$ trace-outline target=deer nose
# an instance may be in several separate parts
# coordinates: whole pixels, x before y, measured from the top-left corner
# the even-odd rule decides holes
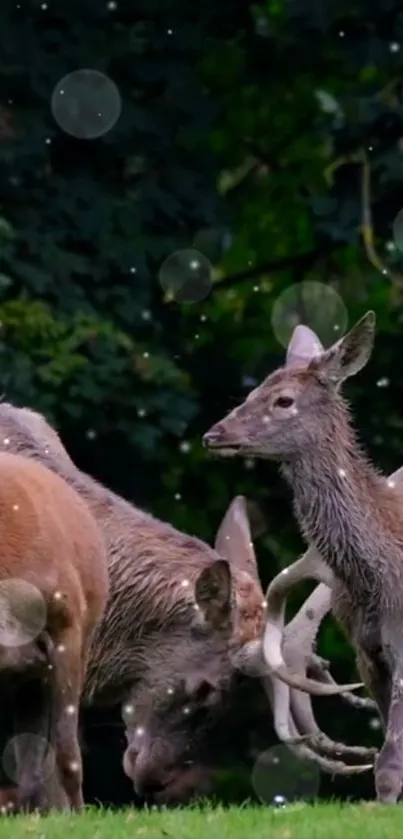
[[[223,435],[224,434],[223,429],[220,425],[216,425],[206,433],[204,435],[202,439],[203,445],[206,446],[213,445],[222,441]]]

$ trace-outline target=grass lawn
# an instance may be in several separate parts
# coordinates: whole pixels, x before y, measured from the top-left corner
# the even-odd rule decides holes
[[[116,812],[90,809],[80,816],[60,814],[43,817],[34,816],[0,817],[0,839],[93,839],[122,839],[126,837],[142,839],[228,839],[312,839],[386,839],[401,839],[403,832],[403,805],[384,807],[371,803],[364,803],[360,805],[336,804],[294,804],[281,809],[247,806],[243,808],[190,808],[181,810],[141,812],[129,809]]]

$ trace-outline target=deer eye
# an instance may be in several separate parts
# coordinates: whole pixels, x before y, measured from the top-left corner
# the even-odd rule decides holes
[[[291,407],[294,403],[294,399],[292,397],[286,396],[281,396],[276,399],[274,405],[277,407],[283,408],[287,408]]]

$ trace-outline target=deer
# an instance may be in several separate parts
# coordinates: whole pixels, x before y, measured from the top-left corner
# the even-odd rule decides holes
[[[2,546],[0,560],[0,737],[3,746],[1,812],[31,811],[40,807],[45,770],[49,771],[49,760],[53,761],[51,771],[58,781],[64,801],[73,811],[80,811],[84,805],[82,789],[82,763],[78,732],[78,715],[91,641],[106,606],[109,588],[106,547],[99,527],[85,502],[62,478],[40,463],[11,452],[0,451],[0,530]],[[12,777],[7,778],[11,760],[13,766]],[[28,741],[28,747],[23,747],[22,737]],[[4,797],[4,786],[9,788]]]
[[[62,477],[86,500],[104,536],[107,545],[110,588],[108,604],[92,642],[82,698],[83,706],[121,705],[126,729],[127,748],[123,757],[124,769],[132,781],[136,792],[158,803],[184,801],[196,792],[198,751],[202,745],[208,753],[208,733],[226,712],[226,700],[234,676],[246,666],[241,651],[256,640],[260,647],[266,607],[254,555],[247,502],[242,496],[234,498],[218,531],[213,548],[142,511],[75,467],[56,431],[39,412],[2,402],[0,406],[0,445],[42,463]],[[277,733],[282,738],[288,724],[289,746],[320,762],[324,771],[346,773],[366,771],[365,765],[348,765],[340,760],[326,761],[326,754],[357,756],[355,749],[327,741],[310,751],[302,739],[318,732],[310,705],[299,691],[285,691],[280,680],[274,680],[261,663],[267,677],[263,685],[269,696]],[[331,607],[326,593],[325,598],[307,599],[308,619],[303,608],[285,632],[284,655],[292,657],[302,672],[310,663],[320,672],[324,665],[312,648],[323,616]],[[360,698],[348,693],[348,686],[337,686],[345,701],[359,702]],[[360,757],[369,759],[373,752],[357,748]],[[302,702],[306,710],[295,720]]]
[[[279,462],[282,475],[292,491],[294,512],[304,539],[314,546],[333,578],[333,613],[340,617],[358,654],[357,661],[361,676],[378,708],[384,733],[384,741],[374,767],[376,798],[381,803],[397,803],[403,784],[403,657],[400,640],[403,627],[403,496],[401,484],[387,478],[374,466],[358,441],[347,402],[341,394],[341,386],[346,379],[356,374],[369,362],[374,345],[376,316],[370,310],[341,338],[326,351],[313,331],[301,323],[294,329],[287,350],[285,365],[272,373],[238,406],[208,431],[203,440],[211,451],[228,455],[251,455]]]

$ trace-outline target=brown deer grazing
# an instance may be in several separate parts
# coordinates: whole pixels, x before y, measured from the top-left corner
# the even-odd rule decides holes
[[[247,397],[246,401],[210,430],[204,439],[209,448],[229,454],[251,454],[280,461],[283,475],[293,490],[295,512],[304,537],[315,546],[334,577],[335,614],[341,613],[352,642],[359,650],[358,663],[362,677],[377,703],[385,731],[385,740],[375,765],[375,782],[378,801],[396,802],[403,788],[403,658],[401,637],[403,628],[403,497],[402,488],[376,471],[357,443],[347,405],[338,391],[342,382],[359,371],[369,360],[374,341],[375,315],[369,311],[345,336],[325,352],[314,332],[303,326],[296,327],[290,340],[285,367],[275,372]]]
[[[33,809],[40,803],[46,762],[54,755],[56,764],[54,769],[71,807],[76,810],[82,808],[82,766],[78,735],[78,714],[90,642],[107,602],[108,580],[106,551],[103,537],[86,504],[67,483],[40,463],[9,452],[0,452],[0,459],[0,735],[2,750],[2,779],[10,788],[3,809],[11,805],[14,810]],[[6,780],[11,761],[13,766],[12,777]],[[28,741],[28,748],[23,747],[22,737]]]
[[[245,500],[235,498],[217,535],[216,550],[134,507],[76,468],[53,428],[36,412],[0,402],[0,445],[40,461],[59,474],[86,499],[107,540],[110,581],[109,604],[93,641],[82,701],[88,705],[124,703],[128,745],[124,764],[138,792],[162,801],[186,800],[197,787],[197,767],[190,762],[208,753],[208,732],[226,711],[225,702],[244,647],[260,637],[264,626],[265,606],[252,546]],[[304,674],[307,665],[321,669],[321,662],[308,647],[313,644],[321,619],[331,606],[327,598],[313,601],[314,619],[302,609],[290,626],[290,637],[285,634],[284,655]],[[273,688],[271,693],[277,734],[285,733],[279,721],[289,722],[289,740],[299,735],[312,734],[313,716],[299,714],[299,723],[293,719],[294,710],[306,699],[272,678]],[[338,743],[317,746],[319,753],[342,753]],[[346,770],[342,761],[322,765],[333,772]],[[368,759],[369,750],[360,750],[360,755]],[[345,754],[357,754],[348,747]]]

